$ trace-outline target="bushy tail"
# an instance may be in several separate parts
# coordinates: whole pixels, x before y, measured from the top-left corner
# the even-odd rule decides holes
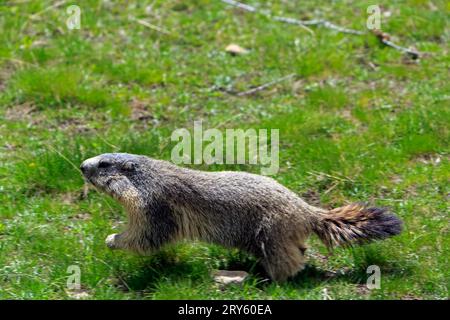
[[[375,240],[382,239],[399,234],[402,230],[402,221],[396,216],[390,213],[385,209],[369,207],[361,204],[352,204],[331,210],[326,213],[319,216],[319,219],[314,226],[314,231],[329,249],[337,245],[346,246],[351,246],[354,244],[360,244]]]

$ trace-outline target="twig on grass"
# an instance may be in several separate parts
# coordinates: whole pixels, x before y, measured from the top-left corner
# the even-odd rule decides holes
[[[413,59],[418,59],[422,54],[416,50],[415,50],[408,48],[403,47],[396,44],[391,41],[390,38],[389,34],[385,33],[380,30],[373,30],[373,33],[380,41],[382,43],[385,45],[407,54]]]
[[[292,18],[287,17],[275,16],[271,16],[269,12],[259,10],[255,7],[250,5],[244,4],[234,0],[220,0],[227,4],[231,5],[249,12],[260,13],[270,17],[274,20],[282,22],[296,25],[304,27],[314,25],[322,25],[327,28],[332,29],[339,32],[360,35],[365,34],[365,32],[360,31],[347,28],[341,27],[326,20],[321,19],[305,20],[300,20]],[[307,30],[311,31],[308,27]]]
[[[228,4],[239,8],[250,12],[257,12],[258,10],[254,7],[250,5],[244,4],[237,1],[231,0],[223,0],[221,1]]]
[[[309,26],[316,25],[320,26],[321,25],[329,29],[330,29],[334,30],[338,32],[358,35],[362,35],[366,33],[365,32],[339,26],[327,20],[320,19],[306,20],[300,20],[292,18],[276,16],[272,17],[276,21],[278,21],[296,25],[303,27]]]
[[[148,28],[164,34],[167,35],[171,35],[171,32],[167,30],[152,24],[145,20],[140,19],[133,17],[131,17],[131,19],[139,24]]]
[[[348,28],[339,26],[327,20],[322,19],[302,20],[297,19],[288,17],[276,16],[272,16],[269,11],[264,10],[260,10],[253,6],[249,5],[233,0],[220,0],[227,4],[244,10],[249,12],[262,14],[276,21],[282,22],[295,25],[302,27],[311,32],[313,31],[306,26],[314,26],[312,25],[321,26],[339,32],[348,34],[359,35],[364,35],[368,34],[367,32]],[[415,50],[403,47],[396,44],[391,41],[384,36],[388,35],[378,30],[374,30],[372,33],[376,35],[384,45],[397,50],[408,55],[413,59],[417,59],[424,54]]]
[[[302,28],[304,29],[313,35],[315,35],[314,31],[310,28],[309,29],[308,25],[313,25],[316,23],[308,23],[314,21],[304,21],[291,18],[289,18],[276,16],[272,18],[277,21],[284,22],[297,25]]]
[[[250,95],[263,90],[273,85],[286,80],[294,77],[297,74],[290,74],[286,76],[280,78],[264,84],[248,90],[246,91],[240,92],[235,95],[240,96]]]

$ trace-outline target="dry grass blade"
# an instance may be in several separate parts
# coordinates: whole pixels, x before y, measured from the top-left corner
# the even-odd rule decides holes
[[[171,35],[171,32],[165,29],[152,24],[145,20],[134,18],[136,17],[132,17],[132,20],[136,21],[139,24],[148,28],[164,34],[167,35]]]
[[[264,84],[246,91],[241,92],[237,94],[237,96],[241,96],[250,95],[260,91],[264,90],[269,87],[286,80],[289,79],[290,79],[297,75],[295,74],[290,74],[288,75],[283,77]]]

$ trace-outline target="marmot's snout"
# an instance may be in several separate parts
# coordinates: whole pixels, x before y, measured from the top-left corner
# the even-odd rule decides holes
[[[97,157],[90,158],[82,162],[80,168],[83,174],[86,178],[88,178],[94,174],[98,167],[100,160],[100,156],[95,156]]]

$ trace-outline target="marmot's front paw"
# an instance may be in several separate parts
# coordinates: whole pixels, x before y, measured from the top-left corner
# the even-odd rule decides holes
[[[108,235],[105,241],[106,246],[111,249],[116,249],[118,248],[116,242],[115,242],[117,234],[110,234],[112,235]]]

